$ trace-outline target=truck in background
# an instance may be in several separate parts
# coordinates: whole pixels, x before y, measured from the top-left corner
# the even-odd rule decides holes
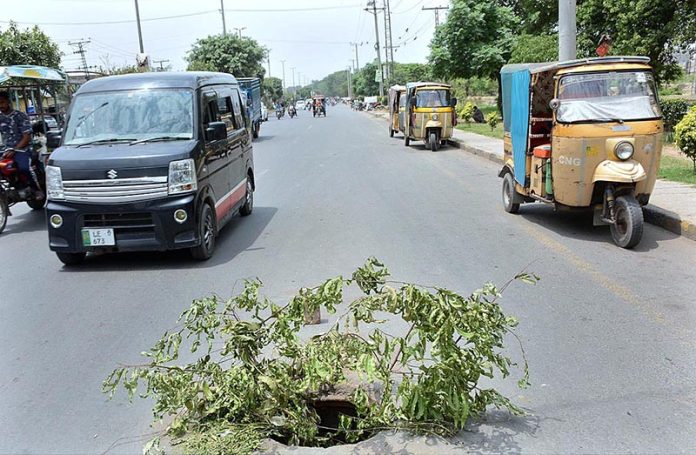
[[[261,93],[261,81],[259,78],[251,77],[245,78],[236,78],[239,84],[246,96],[246,103],[247,111],[251,124],[251,130],[253,134],[253,138],[258,138],[262,119],[261,104],[262,106]]]

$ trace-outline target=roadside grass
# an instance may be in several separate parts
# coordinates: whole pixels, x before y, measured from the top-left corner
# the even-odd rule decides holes
[[[460,120],[456,128],[465,132],[478,134],[499,139],[503,139],[504,135],[503,127],[501,122],[495,129],[491,129],[489,125],[485,123],[480,124],[478,123],[465,123],[464,121]]]
[[[696,185],[696,173],[694,173],[693,163],[689,159],[669,156],[662,156],[661,161],[660,169],[658,177],[668,180],[687,184]]]

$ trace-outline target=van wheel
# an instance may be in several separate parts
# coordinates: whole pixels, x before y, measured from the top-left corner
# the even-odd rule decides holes
[[[253,210],[253,187],[250,176],[247,177],[246,188],[245,201],[240,210],[240,216],[247,216],[251,214]]]
[[[429,135],[429,143],[431,151],[436,152],[439,148],[439,142],[436,131],[432,131]]]
[[[44,197],[43,199],[39,200],[32,198],[26,201],[27,205],[33,210],[40,210],[44,208],[46,204],[46,198]]]
[[[618,197],[615,202],[615,222],[610,227],[613,240],[618,246],[628,249],[635,247],[640,241],[642,237],[644,220],[642,210],[639,203],[633,195]]]
[[[202,209],[198,225],[199,236],[201,240],[198,246],[191,248],[190,252],[193,258],[199,260],[206,260],[212,257],[215,247],[216,238],[214,213],[209,203],[205,203]]]
[[[6,199],[3,195],[0,195],[0,233],[2,233],[7,223],[7,219],[9,215],[9,210]]]
[[[521,204],[513,202],[516,197],[515,183],[512,174],[508,172],[503,178],[502,197],[503,202],[505,211],[509,213],[517,213]]]
[[[394,137],[395,130],[394,132],[394,130],[390,125],[389,130],[390,137]]]
[[[68,266],[72,266],[77,265],[83,262],[87,254],[83,252],[79,253],[73,253],[55,252],[58,258],[64,265]]]
[[[253,138],[258,138],[259,136],[260,129],[260,125],[259,123],[255,123],[253,129]]]

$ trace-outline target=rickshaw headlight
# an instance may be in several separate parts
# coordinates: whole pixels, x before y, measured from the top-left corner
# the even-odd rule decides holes
[[[621,142],[616,145],[615,150],[615,154],[619,159],[624,160],[628,160],[633,156],[634,152],[634,148],[632,144],[628,142]]]
[[[437,121],[439,117],[438,118],[438,114],[432,114],[431,118],[433,121]]]

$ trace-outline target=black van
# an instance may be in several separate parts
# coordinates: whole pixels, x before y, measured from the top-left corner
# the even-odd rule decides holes
[[[205,260],[212,256],[218,231],[237,212],[243,216],[251,214],[255,187],[251,138],[237,80],[229,74],[201,72],[164,73],[157,72],[98,78],[85,83],[76,93],[69,110],[60,147],[51,154],[47,169],[47,216],[50,247],[65,265],[80,263],[88,252],[146,251],[189,248],[195,258]]]

